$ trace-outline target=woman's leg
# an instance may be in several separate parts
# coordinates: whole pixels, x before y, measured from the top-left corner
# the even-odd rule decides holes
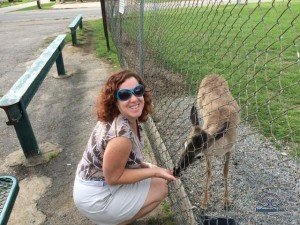
[[[151,178],[151,182],[149,191],[147,197],[143,206],[139,212],[131,219],[120,224],[121,225],[125,225],[130,223],[140,218],[141,218],[152,211],[166,198],[168,194],[168,190],[167,181],[161,178]]]

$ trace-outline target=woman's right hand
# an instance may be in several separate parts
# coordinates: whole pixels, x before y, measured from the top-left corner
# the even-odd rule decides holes
[[[175,181],[177,178],[173,176],[173,171],[171,171],[171,170],[160,167],[155,167],[151,169],[156,170],[155,173],[155,177],[159,177],[164,179],[168,181]]]

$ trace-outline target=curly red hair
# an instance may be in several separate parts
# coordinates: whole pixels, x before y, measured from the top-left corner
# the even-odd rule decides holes
[[[144,98],[145,104],[141,115],[139,118],[139,122],[146,122],[148,118],[149,114],[151,114],[153,110],[152,102],[152,98],[150,92],[145,83],[137,74],[132,71],[126,69],[115,73],[111,74],[107,81],[101,90],[98,96],[96,107],[96,111],[98,120],[105,122],[113,121],[113,119],[117,117],[120,113],[120,112],[116,104],[117,100],[115,97],[117,91],[118,91],[119,87],[123,82],[129,78],[133,77],[137,80],[139,84],[141,84],[145,87],[145,91]]]

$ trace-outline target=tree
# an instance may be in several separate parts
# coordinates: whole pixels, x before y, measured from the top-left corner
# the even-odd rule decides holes
[[[40,0],[37,0],[37,5],[38,9],[42,9],[41,5]]]

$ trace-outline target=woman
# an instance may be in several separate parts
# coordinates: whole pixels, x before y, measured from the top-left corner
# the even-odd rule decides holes
[[[73,193],[74,201],[77,207],[84,215],[97,224],[106,225],[128,224],[146,215],[158,206],[168,194],[167,182],[175,180],[171,170],[159,167],[143,161],[142,150],[143,152],[143,142],[142,131],[140,123],[145,122],[152,111],[152,101],[150,93],[142,79],[136,74],[129,70],[123,70],[110,76],[103,88],[100,92],[96,108],[97,109],[98,121],[90,137],[85,151],[77,169]]]

